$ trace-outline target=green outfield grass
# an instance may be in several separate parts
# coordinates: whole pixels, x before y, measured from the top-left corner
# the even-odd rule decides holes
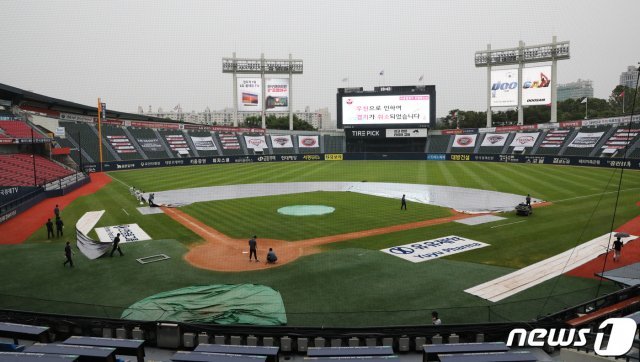
[[[254,234],[259,234],[261,238],[270,238],[292,241],[357,231],[450,216],[453,215],[449,209],[423,204],[409,203],[410,211],[400,211],[400,200],[345,192],[311,192],[307,193],[279,196],[274,196],[196,203],[183,208],[184,211],[225,234],[237,238],[247,238]],[[324,205],[336,208],[334,212],[326,215],[300,217],[279,214],[277,210],[282,207],[302,204],[311,205]]]
[[[133,302],[153,294],[190,285],[251,282],[271,286],[282,293],[290,325],[358,326],[369,325],[428,324],[431,310],[440,310],[446,323],[525,320],[584,301],[616,289],[612,284],[572,277],[563,277],[549,281],[495,304],[464,293],[463,289],[479,284],[568,249],[602,234],[638,215],[637,196],[640,186],[640,172],[625,171],[615,220],[613,220],[620,170],[540,165],[419,161],[343,161],[199,166],[113,172],[114,181],[95,194],[80,198],[62,211],[66,224],[71,226],[86,211],[107,210],[98,226],[136,222],[156,240],[123,245],[125,257],[102,258],[92,262],[76,254],[78,267],[73,270],[62,268],[64,238],[46,242],[44,227],[22,245],[0,247],[0,273],[10,276],[1,289],[0,307],[65,313],[116,317]],[[127,187],[132,185],[149,192],[189,187],[286,181],[367,181],[417,183],[468,187],[514,193],[552,201],[553,205],[537,209],[532,217],[524,218],[505,212],[507,220],[476,226],[451,223],[325,245],[323,253],[307,256],[283,267],[258,272],[220,273],[193,268],[181,259],[189,245],[200,240],[196,234],[164,215],[141,216]],[[304,194],[221,201],[195,204],[185,208],[187,212],[231,236],[246,237],[252,233],[265,237],[293,240],[445,216],[450,212],[441,208],[410,203],[408,212],[399,213],[399,201],[357,194],[317,192]],[[438,260],[414,264],[380,252],[381,248],[440,237],[451,233],[487,243],[491,246]],[[307,218],[287,217],[275,213],[276,208],[293,204],[321,204],[336,207],[334,215]],[[172,260],[142,267],[133,258],[159,253],[170,255]]]

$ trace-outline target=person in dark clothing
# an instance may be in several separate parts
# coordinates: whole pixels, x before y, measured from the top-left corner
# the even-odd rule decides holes
[[[57,220],[58,219],[60,218],[60,211],[59,206],[60,205],[56,204],[54,209],[54,213]]]
[[[64,224],[61,218],[56,218],[55,224],[56,226],[56,233],[57,237],[62,236],[63,236],[63,228]]]
[[[620,236],[618,236],[616,240],[613,244],[614,254],[613,260],[616,261],[620,260],[622,245],[623,247],[623,243]]]
[[[269,263],[274,263],[277,261],[277,257],[275,253],[272,249],[273,248],[269,248],[269,250],[266,259],[268,264]]]
[[[120,256],[122,256],[124,255],[119,246],[120,240],[120,233],[118,233],[114,239],[113,242],[113,247],[112,251],[110,255],[112,257],[116,250],[119,252]]]
[[[405,196],[405,194],[403,194],[401,201],[401,211],[402,209],[407,210],[407,206]]]
[[[46,223],[47,233],[47,239],[52,238],[54,237],[54,233],[53,222],[52,223],[51,219],[48,219]]]
[[[257,258],[257,243],[256,238],[258,237],[254,235],[249,241],[250,252],[250,256],[249,257],[251,262],[252,255],[255,259],[257,263],[259,261]]]
[[[67,241],[66,243],[65,250],[65,254],[66,260],[63,264],[63,266],[66,266],[67,263],[69,263],[71,268],[72,266],[73,268],[72,254],[74,254],[71,248],[70,244],[71,243]]]
[[[529,193],[526,198],[526,202],[527,206],[531,206],[531,198]]]
[[[432,314],[432,323],[435,325],[441,325],[442,323],[441,318],[440,320],[439,315],[437,311],[432,311],[431,316]]]

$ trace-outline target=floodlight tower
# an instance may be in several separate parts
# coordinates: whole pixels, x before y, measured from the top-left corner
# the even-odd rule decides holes
[[[266,128],[266,109],[265,105],[266,101],[266,84],[265,80],[266,76],[279,75],[288,75],[288,94],[287,101],[289,117],[289,128],[293,131],[293,107],[291,102],[292,96],[292,86],[293,74],[303,74],[303,61],[300,59],[293,59],[290,53],[288,59],[265,59],[263,54],[258,58],[237,58],[235,51],[232,58],[222,58],[222,73],[233,73],[234,111],[234,126],[238,127],[238,74],[260,76],[261,101],[256,102],[261,105],[260,109],[262,121],[262,128]]]
[[[514,65],[518,65],[518,98],[517,102],[518,116],[518,125],[523,125],[522,84],[522,71],[525,64],[540,62],[551,62],[551,122],[557,122],[557,94],[556,90],[557,74],[557,60],[570,59],[570,41],[557,42],[556,36],[553,36],[551,43],[539,45],[525,46],[524,42],[520,41],[518,48],[514,48],[491,50],[491,44],[487,44],[487,49],[475,52],[475,67],[487,67],[487,127],[491,127],[491,88],[492,86],[491,75],[492,66]]]

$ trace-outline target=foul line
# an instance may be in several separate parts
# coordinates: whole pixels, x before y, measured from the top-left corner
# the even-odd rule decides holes
[[[551,201],[555,203],[561,202],[570,201],[578,199],[591,197],[596,196],[604,195],[609,194],[616,193],[619,191],[615,190],[617,191],[612,191],[587,195],[580,196],[559,200],[555,201]],[[633,188],[622,190],[619,192],[624,192],[638,190],[640,189],[640,187],[635,187],[637,188]]]
[[[526,221],[528,220],[521,220],[523,221],[519,221],[511,223],[503,224],[495,226],[490,227],[492,228],[497,228],[499,227],[511,225],[521,223]]]

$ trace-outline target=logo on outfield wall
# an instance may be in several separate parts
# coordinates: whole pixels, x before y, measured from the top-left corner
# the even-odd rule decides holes
[[[453,235],[440,238],[383,249],[381,251],[415,263],[431,260],[471,250],[489,246],[489,244],[484,243],[462,237]]]
[[[343,159],[343,154],[325,154],[324,157],[325,160],[338,161],[344,160]]]

